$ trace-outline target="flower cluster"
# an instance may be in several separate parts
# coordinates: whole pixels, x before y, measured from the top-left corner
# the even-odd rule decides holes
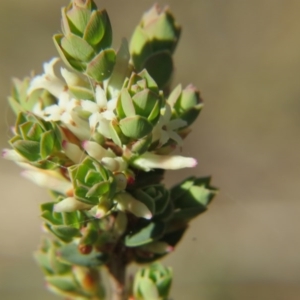
[[[169,190],[161,183],[164,171],[195,167],[197,163],[195,158],[171,154],[175,149],[183,147],[183,141],[203,106],[199,92],[192,84],[183,89],[180,84],[170,93],[168,92],[173,68],[172,56],[181,30],[170,12],[155,6],[144,16],[133,34],[129,47],[125,39],[117,52],[111,48],[112,32],[109,18],[105,10],[99,11],[92,0],[73,0],[62,12],[62,33],[54,36],[54,42],[62,59],[70,69],[56,67],[60,62],[60,58],[54,58],[44,64],[44,73],[31,78],[14,81],[12,94],[9,101],[18,118],[13,129],[14,136],[9,142],[12,148],[3,150],[3,156],[16,162],[24,168],[23,175],[37,184],[50,190],[54,201],[42,204],[41,209],[46,230],[54,234],[58,241],[45,243],[37,256],[47,275],[47,281],[54,291],[67,296],[60,274],[76,272],[71,277],[94,273],[94,268],[100,265],[111,265],[113,257],[119,253],[125,266],[132,261],[143,262],[152,262],[172,251],[184,233],[190,220],[205,210],[216,192],[209,184],[209,178],[190,178]],[[62,261],[54,263],[61,269],[53,278],[53,270],[48,268],[49,260],[58,260],[50,255],[57,250]],[[74,293],[83,297],[90,292],[80,292],[80,284],[70,283]],[[95,284],[95,293],[102,294],[102,288]],[[137,293],[140,300],[144,291],[142,287]],[[71,269],[63,264],[76,265],[77,269]]]

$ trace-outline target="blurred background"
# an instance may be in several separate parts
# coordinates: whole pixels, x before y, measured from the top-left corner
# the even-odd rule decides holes
[[[165,258],[163,263],[174,268],[175,277],[172,295],[172,300],[282,300],[300,299],[300,240],[299,236],[300,218],[299,180],[300,176],[300,83],[300,1],[296,0],[191,0],[187,1],[165,0],[161,5],[169,5],[183,28],[182,37],[175,55],[176,69],[174,85],[181,82],[185,85],[192,83],[200,89],[205,102],[205,107],[186,142],[182,154],[198,158],[199,163],[196,169],[168,173],[166,183],[170,185],[193,173],[198,176],[213,175],[213,185],[220,188],[220,194],[211,204],[208,211],[195,220],[174,253]],[[48,200],[47,193],[19,176],[20,169],[11,162],[0,160],[1,203],[0,214],[0,298],[7,300],[48,300],[57,298],[44,290],[42,274],[32,259],[32,253],[37,247],[41,236],[39,212],[39,204]],[[38,74],[42,72],[42,63],[57,55],[51,37],[60,30],[60,7],[69,2],[59,0],[1,1],[0,14],[0,99],[1,103],[0,148],[8,147],[7,141],[10,136],[9,127],[15,121],[5,99],[10,92],[11,77],[23,78],[33,70]],[[123,36],[129,38],[142,13],[152,5],[152,0],[103,0],[95,1],[98,5],[108,10],[114,31],[114,47],[118,47]]]

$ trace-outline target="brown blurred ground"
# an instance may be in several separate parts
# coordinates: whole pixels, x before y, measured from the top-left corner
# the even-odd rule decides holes
[[[183,27],[182,39],[175,56],[177,68],[174,84],[181,82],[185,85],[191,82],[199,87],[205,100],[205,108],[186,142],[184,154],[199,158],[199,166],[193,171],[197,176],[213,174],[213,183],[221,189],[220,195],[212,204],[208,212],[193,222],[191,228],[174,253],[164,260],[165,264],[173,266],[175,273],[173,300],[212,300],[300,300],[300,245],[299,232],[300,218],[299,185],[300,75],[300,0],[205,0],[175,1],[169,0],[169,4]],[[21,300],[56,299],[43,290],[41,274],[33,261],[31,254],[37,246],[41,234],[38,204],[48,199],[45,192],[19,177],[19,169],[11,163],[1,160],[0,177],[2,195],[0,214],[0,299],[11,300]],[[12,0],[0,2],[0,54],[1,148],[7,147],[8,127],[13,121],[6,102],[12,76],[23,77],[33,70],[40,74],[42,63],[57,55],[50,36],[59,31],[60,9],[67,1]],[[116,47],[123,36],[129,37],[142,12],[152,5],[152,1],[127,0],[111,1],[96,1],[108,10],[115,32],[114,43]],[[190,170],[169,174],[168,185],[190,174]]]

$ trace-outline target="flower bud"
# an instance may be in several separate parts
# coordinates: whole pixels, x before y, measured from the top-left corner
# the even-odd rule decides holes
[[[99,82],[103,81],[110,76],[115,63],[116,57],[115,51],[111,49],[112,37],[112,31],[109,18],[105,10],[98,10],[93,0],[73,0],[68,6],[62,9],[62,34],[58,34],[53,37],[55,45],[60,55],[66,64],[76,70],[84,73],[88,76]]]
[[[181,28],[176,22],[172,14],[166,8],[162,9],[157,5],[154,5],[149,11],[145,13],[143,17],[133,34],[130,44],[130,50],[134,66],[138,72],[145,68],[155,80],[160,88],[163,88],[170,81],[173,70],[172,54],[175,49],[180,36]]]
[[[160,110],[164,102],[162,93],[158,88],[155,82],[151,77],[146,70],[144,70],[138,74],[132,73],[131,77],[125,82],[122,90],[118,98],[116,109],[120,129],[125,136],[134,140],[145,139],[143,144],[137,147],[137,151],[144,151],[150,145],[150,141],[147,137],[152,131],[159,119],[160,115]]]
[[[199,114],[203,106],[203,103],[198,90],[192,85],[188,85],[184,90],[179,84],[172,92],[169,97],[167,101],[170,106],[171,106],[172,110],[172,119],[180,119],[186,122],[186,124],[184,127],[190,126],[195,120]]]

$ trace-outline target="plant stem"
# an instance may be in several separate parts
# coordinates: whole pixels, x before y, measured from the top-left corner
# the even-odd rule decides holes
[[[126,300],[126,291],[125,287],[126,271],[126,260],[123,253],[121,251],[117,251],[112,254],[111,259],[107,266],[110,274],[110,279],[112,290],[112,295],[111,300]]]

